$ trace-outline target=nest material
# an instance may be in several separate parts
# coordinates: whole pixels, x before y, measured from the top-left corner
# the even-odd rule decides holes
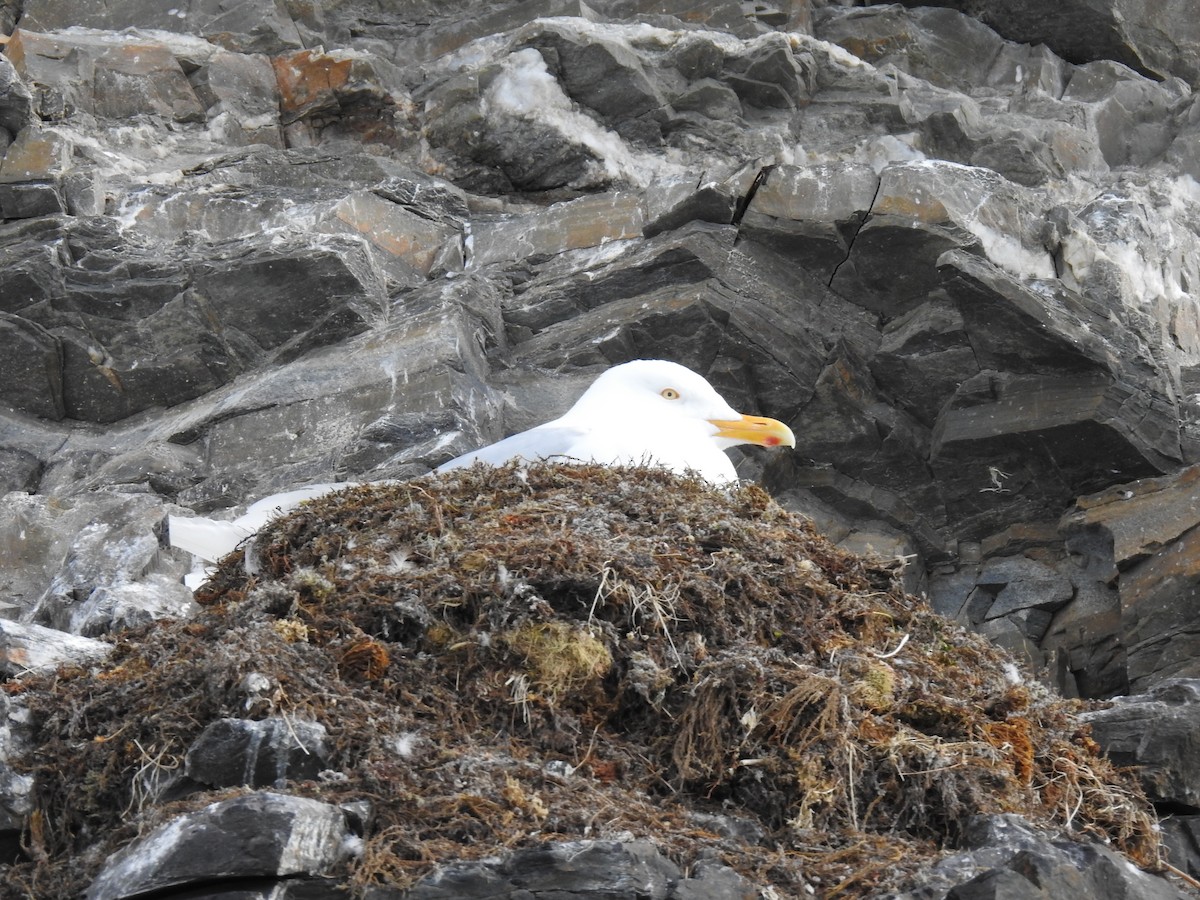
[[[34,712],[34,751],[21,765],[36,776],[35,806],[26,837],[31,861],[8,869],[7,885],[41,895],[78,890],[117,846],[172,815],[230,794],[207,791],[166,803],[156,790],[206,725],[218,717],[282,715],[319,721],[330,732],[338,778],[288,785],[296,793],[333,802],[371,801],[364,853],[344,873],[353,884],[411,884],[441,861],[476,858],[551,839],[647,837],[682,864],[713,853],[748,877],[788,895],[815,885],[824,896],[859,896],[902,887],[916,870],[953,846],[971,817],[980,813],[1020,813],[1036,823],[1106,840],[1146,867],[1159,862],[1152,810],[1132,777],[1104,759],[1065,703],[1024,680],[1004,652],[944,619],[898,587],[893,567],[842,552],[754,485],[723,489],[656,470],[546,465],[524,470],[478,467],[396,485],[356,488],[319,498],[264,528],[250,551],[258,571],[247,574],[242,551],[228,556],[197,597],[205,609],[198,618],[127,633],[103,666],[9,683]],[[248,677],[271,688],[247,693]]]

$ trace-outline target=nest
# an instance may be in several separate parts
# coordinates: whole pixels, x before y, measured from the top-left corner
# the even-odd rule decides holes
[[[87,884],[107,855],[139,832],[231,792],[201,792],[168,802],[154,786],[179,767],[190,744],[214,718],[282,715],[321,722],[331,737],[337,777],[289,784],[290,792],[331,802],[370,801],[364,852],[341,873],[352,886],[413,884],[440,863],[556,840],[644,836],[682,865],[715,855],[750,879],[783,892],[853,897],[904,888],[916,871],[953,848],[973,815],[1016,812],[1041,825],[1105,840],[1145,867],[1160,860],[1152,810],[1132,776],[1111,766],[1064,702],[1033,685],[1004,652],[941,617],[899,587],[894,566],[842,552],[754,485],[723,489],[656,470],[546,465],[526,469],[478,467],[400,484],[355,488],[317,499],[264,528],[248,554],[232,553],[198,594],[201,616],[124,634],[104,665],[9,683],[33,712],[33,751],[17,764],[37,777],[26,837],[29,860],[8,869],[5,883],[37,895],[68,894]],[[251,703],[243,690],[248,676],[265,676],[273,691]]]

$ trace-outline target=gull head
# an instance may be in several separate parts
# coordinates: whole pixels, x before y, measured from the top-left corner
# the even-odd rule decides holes
[[[795,438],[788,426],[776,419],[739,414],[702,376],[679,364],[662,360],[637,360],[610,368],[598,377],[567,415],[589,418],[593,421],[619,423],[625,426],[658,432],[674,429],[687,433],[704,433],[721,449],[749,443],[770,447],[781,446],[795,447]]]

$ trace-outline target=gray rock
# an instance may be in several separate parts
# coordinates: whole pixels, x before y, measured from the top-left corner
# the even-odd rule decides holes
[[[60,420],[65,417],[65,405],[63,397],[63,350],[60,342],[49,332],[36,323],[6,312],[0,312],[0,354],[8,361],[0,375],[0,394],[15,408],[23,412],[49,419]]]
[[[757,108],[791,110],[809,101],[814,85],[814,66],[794,53],[788,41],[783,36],[769,35],[749,46],[746,52],[728,57],[725,61],[722,80],[729,85],[744,103]]]
[[[1167,850],[1169,864],[1193,878],[1200,876],[1200,815],[1171,815],[1164,817],[1161,821],[1164,843]]]
[[[198,4],[181,16],[177,10],[141,0],[122,0],[112,3],[101,0],[85,0],[68,8],[51,0],[36,0],[24,9],[22,27],[31,31],[52,32],[75,26],[118,32],[128,28],[149,29],[202,36],[240,53],[274,53],[301,46],[299,34],[284,5],[270,0],[253,0],[228,8],[218,4]]]
[[[1018,610],[1031,608],[1051,613],[1066,604],[1073,597],[1073,585],[1050,567],[1024,557],[992,558],[983,568],[976,580],[976,585],[986,588],[994,594],[995,599],[985,614],[985,620],[1009,615]]]
[[[1143,900],[1182,900],[1187,894],[1164,879],[1143,872],[1102,844],[1069,842],[1038,832],[1018,816],[1005,815],[975,818],[964,837],[964,850],[939,862],[925,877],[923,886],[896,900],[975,900],[1009,898],[1024,900],[1049,900],[1056,897],[1122,897]]]
[[[98,590],[121,591],[162,567],[170,571],[170,565],[161,560],[159,541],[155,531],[166,513],[160,499],[145,494],[93,493],[71,500],[51,500],[45,495],[7,494],[0,516],[0,531],[4,536],[0,556],[3,567],[4,598],[10,615],[38,621],[65,630],[90,620],[93,633],[107,631],[110,625],[94,606],[80,609]],[[177,586],[167,583],[157,591],[148,583],[134,589],[155,596],[181,596]],[[168,600],[167,608],[179,608]]]
[[[1138,692],[1165,678],[1200,674],[1195,657],[1195,604],[1198,555],[1194,525],[1198,518],[1194,503],[1195,485],[1200,472],[1193,466],[1172,476],[1123,484],[1093,495],[1081,497],[1064,518],[1066,528],[1092,530],[1109,543],[1120,597],[1121,634],[1127,647],[1128,686]]]
[[[31,797],[34,786],[34,777],[13,770],[6,762],[0,761],[0,858],[7,862],[14,862],[18,860],[22,849],[22,838],[27,822],[28,816],[32,809]]]
[[[1086,713],[1083,717],[1092,727],[1092,735],[1116,764],[1136,768],[1149,797],[1169,808],[1200,808],[1200,678],[1180,678],[1161,681],[1147,693],[1114,699],[1109,707]]]
[[[29,672],[48,671],[62,665],[83,665],[101,658],[111,650],[111,644],[89,638],[68,634],[57,630],[34,624],[26,625],[0,618],[0,669],[7,677],[18,677]]]
[[[323,874],[345,857],[348,833],[343,812],[334,806],[309,799],[264,792],[225,800],[177,818],[131,844],[111,857],[86,892],[87,900],[119,900],[196,883],[205,885],[222,879],[282,877]]]
[[[12,492],[28,493],[35,491],[42,472],[42,462],[36,454],[17,448],[0,448],[0,495]]]
[[[178,577],[155,572],[140,580],[98,585],[83,602],[70,608],[65,627],[69,633],[90,637],[98,637],[145,625],[160,619],[171,618],[188,618],[198,611],[191,590],[179,583]]]
[[[198,99],[204,107],[207,121],[220,125],[229,143],[235,145],[265,144],[277,149],[283,149],[283,138],[279,118],[279,90],[274,70],[266,58],[254,55],[218,51],[187,77]]]
[[[742,115],[741,102],[736,92],[728,86],[712,78],[705,77],[690,83],[679,93],[671,99],[671,105],[677,112],[695,112],[713,120],[735,120]]]
[[[772,167],[750,197],[740,224],[739,234],[764,244],[793,260],[803,268],[831,278],[850,253],[850,248],[871,208],[879,187],[879,178],[869,166],[854,163],[803,168],[791,166]]]

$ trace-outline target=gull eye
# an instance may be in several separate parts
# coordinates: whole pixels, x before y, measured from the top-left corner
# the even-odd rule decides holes
[[[660,391],[661,396],[669,400],[675,400],[680,398],[680,392],[673,388],[668,387]]]

